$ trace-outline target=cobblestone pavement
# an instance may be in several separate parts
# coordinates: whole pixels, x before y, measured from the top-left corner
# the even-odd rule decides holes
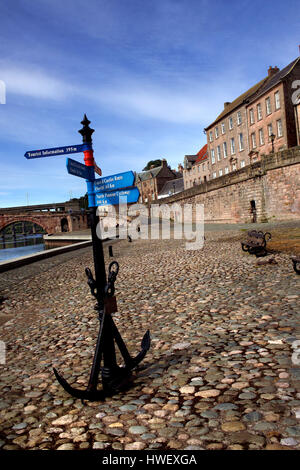
[[[299,313],[299,277],[294,272],[288,255],[274,255],[278,264],[257,265],[256,258],[242,252],[237,232],[206,232],[206,241],[203,250],[186,251],[184,241],[176,240],[120,242],[114,245],[114,254],[120,265],[116,289],[119,312],[113,317],[131,353],[137,354],[144,331],[150,328],[153,345],[135,373],[133,386],[127,393],[114,396],[101,403],[82,403],[68,395],[55,380],[51,367],[56,367],[69,382],[79,388],[87,385],[98,328],[93,299],[86,283],[84,268],[92,265],[91,248],[74,252],[61,262],[52,260],[45,269],[24,268],[1,275],[2,295],[7,298],[2,304],[1,314],[9,319],[0,328],[0,339],[7,344],[6,365],[0,365],[0,448],[5,449],[249,449],[300,449],[300,367],[294,341],[300,340]]]

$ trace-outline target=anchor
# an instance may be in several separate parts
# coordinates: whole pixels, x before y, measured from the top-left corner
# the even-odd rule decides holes
[[[93,201],[94,189],[93,181],[87,181],[90,207],[92,207],[91,216],[91,228],[95,278],[89,268],[85,269],[91,293],[97,300],[95,307],[100,323],[98,336],[88,384],[86,390],[77,389],[70,385],[58,372],[55,368],[53,369],[57,380],[66,391],[74,397],[82,400],[99,401],[103,400],[107,397],[119,392],[127,387],[131,376],[131,372],[142,361],[150,347],[151,340],[149,329],[145,334],[141,342],[141,350],[135,357],[131,357],[121,335],[114,322],[112,316],[117,310],[115,291],[115,283],[119,270],[119,265],[116,260],[109,264],[107,281],[102,241],[99,232],[97,210]],[[95,131],[89,127],[90,122],[85,115],[82,122],[83,128],[79,131],[83,137],[83,143],[92,143],[91,135]],[[86,150],[85,155],[85,165],[94,166],[93,150]],[[115,342],[125,362],[122,366],[117,365]],[[97,389],[100,371],[102,380],[102,390]]]

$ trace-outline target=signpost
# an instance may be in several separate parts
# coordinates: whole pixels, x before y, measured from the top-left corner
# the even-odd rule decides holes
[[[102,191],[108,191],[115,190],[121,188],[128,188],[134,184],[135,174],[131,171],[112,175],[95,180],[94,185],[95,183],[95,191],[99,192]]]
[[[82,122],[83,128],[78,131],[83,136],[83,145],[57,148],[26,152],[25,157],[31,159],[79,152],[83,150],[85,165],[67,158],[67,168],[69,173],[86,179],[89,203],[91,210],[91,226],[95,279],[89,267],[85,269],[91,293],[97,300],[95,307],[98,314],[100,326],[88,385],[86,390],[79,390],[69,385],[67,381],[54,369],[55,376],[64,389],[73,396],[82,400],[87,399],[92,401],[101,400],[121,390],[127,383],[133,369],[138,365],[145,356],[150,347],[150,333],[148,329],[141,342],[141,350],[135,357],[131,357],[123,340],[112,318],[112,313],[117,311],[116,299],[114,295],[115,289],[114,285],[119,269],[117,261],[110,262],[107,278],[106,273],[101,235],[97,235],[99,219],[97,215],[97,204],[101,205],[101,201],[117,204],[120,196],[127,196],[129,201],[136,202],[139,196],[138,188],[128,188],[121,190],[125,184],[129,186],[133,184],[134,179],[132,179],[133,171],[100,179],[95,181],[95,164],[92,146],[92,135],[94,130],[89,127],[90,122],[85,115]],[[115,348],[115,342],[126,364],[122,367],[117,364]],[[97,389],[100,370],[102,379],[102,390]],[[109,191],[106,185],[114,185]],[[102,359],[104,364],[101,369]]]
[[[82,164],[81,163],[69,158],[67,158],[66,163],[68,173],[91,181],[94,179],[93,168]]]
[[[126,202],[129,203],[133,203],[138,201],[139,196],[139,192],[138,188],[134,187],[129,189],[124,190],[100,192],[95,192],[96,205],[98,206],[107,205],[115,205],[119,204],[120,198],[121,197],[122,198],[126,197]]]
[[[30,159],[40,158],[54,156],[70,154],[83,152],[83,151],[91,149],[91,145],[83,144],[78,145],[69,146],[52,148],[47,149],[37,150],[30,151],[25,153],[25,158]]]

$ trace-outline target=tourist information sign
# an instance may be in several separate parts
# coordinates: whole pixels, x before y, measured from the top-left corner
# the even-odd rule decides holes
[[[46,149],[36,150],[26,152],[24,156],[28,159],[38,158],[49,157],[53,156],[70,154],[75,153],[80,153],[91,149],[91,145],[89,144],[82,144],[78,145],[74,145],[62,147],[58,147]]]
[[[138,201],[140,194],[138,188],[135,187],[117,191],[95,192],[95,201],[97,206],[108,205],[118,205],[120,201],[120,198],[126,198],[126,203],[134,203]]]
[[[95,191],[98,192],[116,190],[116,189],[125,188],[131,187],[134,183],[135,176],[132,171],[127,171],[129,172],[120,173],[113,175],[108,176],[97,179],[94,182]]]
[[[89,167],[83,164],[70,158],[67,158],[66,163],[68,173],[89,180],[93,180],[94,178],[94,169],[93,167]]]

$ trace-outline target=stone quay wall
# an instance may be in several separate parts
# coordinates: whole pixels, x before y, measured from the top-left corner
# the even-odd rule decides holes
[[[274,154],[263,156],[261,160],[230,174],[225,175],[164,199],[153,201],[153,204],[166,204],[171,205],[175,203],[182,205],[187,204],[204,204],[204,217],[206,222],[225,223],[246,223],[253,222],[253,212],[251,212],[251,201],[255,202],[256,222],[265,222],[275,220],[290,220],[300,219],[300,145]]]

